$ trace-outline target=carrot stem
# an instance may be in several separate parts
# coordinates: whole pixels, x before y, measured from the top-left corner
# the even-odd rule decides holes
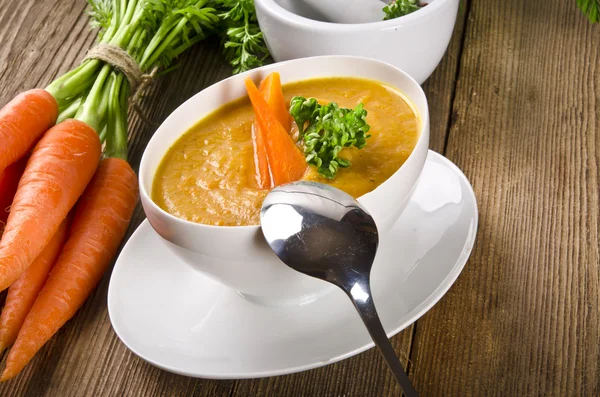
[[[69,118],[74,118],[83,101],[84,98],[79,98],[74,101],[68,104],[64,107],[60,108],[60,112],[57,120],[57,124]]]
[[[46,90],[55,98],[59,101],[63,99],[73,98],[86,91],[86,90],[94,81],[96,77],[97,69],[102,66],[102,62],[94,58],[83,63],[79,66],[59,78],[46,87]]]
[[[75,117],[77,119],[84,122],[97,131],[101,130],[100,122],[104,115],[98,113],[99,108],[98,104],[101,100],[103,91],[103,87],[112,69],[111,65],[104,65],[100,72],[83,104],[79,109]]]

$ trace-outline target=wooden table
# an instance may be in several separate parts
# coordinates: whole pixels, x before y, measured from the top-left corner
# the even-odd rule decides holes
[[[425,84],[432,116],[431,148],[445,155],[463,170],[474,186],[480,209],[479,233],[473,255],[458,280],[445,297],[416,323],[392,339],[396,350],[408,363],[409,374],[422,396],[600,396],[600,211],[600,25],[593,26],[579,13],[574,0],[482,0],[465,2],[448,51],[440,66]],[[1,396],[391,396],[400,394],[378,353],[373,349],[343,362],[298,374],[256,380],[214,381],[177,376],[154,368],[129,352],[112,331],[106,307],[108,273],[95,293],[75,317],[43,349],[19,377],[0,386]],[[88,27],[84,0],[0,0],[0,106],[22,90],[43,86],[78,63],[96,37]],[[231,74],[215,40],[197,46],[181,59],[182,67],[154,85],[142,104],[153,120],[160,121],[191,95]],[[130,160],[136,165],[154,128],[131,116]],[[138,207],[130,232],[145,218]]]

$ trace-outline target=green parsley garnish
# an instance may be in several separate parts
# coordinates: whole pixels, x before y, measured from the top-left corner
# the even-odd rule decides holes
[[[359,149],[365,147],[370,127],[366,121],[367,112],[361,102],[355,109],[340,108],[336,103],[332,102],[326,105],[320,105],[315,98],[293,97],[290,103],[290,113],[299,128],[299,141],[303,140],[303,147],[307,163],[316,166],[320,175],[328,179],[334,179],[339,167],[344,168],[351,166],[350,161],[337,156],[343,148],[353,146]]]

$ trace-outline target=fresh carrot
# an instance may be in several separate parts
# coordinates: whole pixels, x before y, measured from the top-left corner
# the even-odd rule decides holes
[[[270,109],[267,103],[256,87],[252,80],[248,78],[245,81],[248,94],[256,115],[259,125],[265,136],[267,156],[273,182],[274,186],[276,186],[298,180],[302,177],[305,172],[307,167],[305,158],[288,133],[278,121],[276,117]]]
[[[97,169],[101,153],[100,141],[95,131],[85,123],[77,120],[69,119],[49,129],[35,147],[25,169],[12,204],[2,240],[0,242],[0,291],[10,286],[21,274],[41,253],[81,195]]]
[[[69,236],[60,256],[28,315],[9,354],[6,365],[0,381],[5,381],[13,377],[32,359],[35,354],[80,308],[96,286],[113,258],[127,229],[137,202],[138,195],[136,175],[127,162],[121,159],[111,158],[102,161],[94,177],[85,191],[76,207]]]
[[[17,96],[0,110],[0,173],[8,166],[23,157],[35,143],[57,120],[59,109],[57,102],[52,95],[42,89],[34,89],[22,93]]]
[[[8,217],[9,210],[16,192],[19,181],[24,171],[28,158],[24,156],[22,159],[10,165],[2,172],[0,172],[0,229],[4,226]]]
[[[64,220],[55,234],[39,256],[34,261],[13,284],[9,288],[5,303],[0,319],[0,352],[9,347],[15,342],[18,333],[25,319],[44,284],[53,265],[54,265],[66,239],[68,228],[68,220]]]

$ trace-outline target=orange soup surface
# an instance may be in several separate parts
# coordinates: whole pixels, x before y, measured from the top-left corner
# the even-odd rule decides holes
[[[269,190],[258,188],[255,176],[254,152],[251,137],[251,130],[255,117],[252,107],[246,97],[224,106],[200,121],[188,131],[170,148],[159,166],[153,185],[152,198],[161,208],[175,216],[189,221],[211,225],[234,226],[259,224],[259,213],[262,202]],[[334,180],[328,180],[318,175],[316,166],[309,166],[303,179],[326,183],[345,191],[356,198],[373,190],[391,176],[406,160],[417,142],[421,125],[418,117],[407,101],[397,90],[375,81],[353,78],[324,78],[291,83],[283,86],[287,104],[293,96],[313,97],[330,102],[336,102],[340,107],[353,108],[362,102],[368,113],[366,120],[371,127],[365,148],[344,148],[340,156],[351,161],[350,167],[339,169]]]

